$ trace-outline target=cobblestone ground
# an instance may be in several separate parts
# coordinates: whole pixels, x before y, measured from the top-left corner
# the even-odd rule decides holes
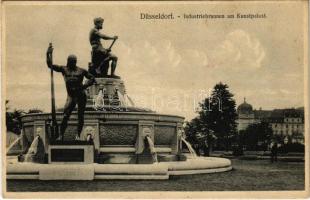
[[[172,177],[168,180],[152,180],[148,181],[136,180],[128,180],[124,181],[116,180],[73,181],[42,181],[36,180],[32,181],[26,180],[7,180],[7,191],[18,191],[22,192],[31,191],[33,192],[38,191],[246,191],[253,190],[257,191],[280,190],[304,190],[304,162],[285,162],[271,163],[267,160],[257,160],[255,161],[232,159],[233,169],[232,171],[212,174],[194,175],[178,176]]]

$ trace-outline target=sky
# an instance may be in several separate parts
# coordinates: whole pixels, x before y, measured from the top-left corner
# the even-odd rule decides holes
[[[10,102],[9,107],[23,109],[38,108],[50,112],[50,73],[45,62],[45,55],[49,42],[54,42],[54,63],[65,65],[68,54],[75,54],[78,58],[78,66],[87,69],[91,48],[88,40],[89,32],[93,25],[93,18],[99,16],[105,19],[102,32],[111,36],[119,36],[111,51],[119,57],[116,73],[121,76],[125,83],[127,93],[135,102],[137,106],[150,108],[160,113],[180,115],[189,120],[196,115],[195,110],[199,102],[208,95],[216,83],[222,82],[228,85],[238,105],[243,102],[244,97],[254,108],[271,109],[278,108],[299,107],[304,105],[304,21],[306,1],[286,2],[214,2],[183,2],[175,3],[171,2],[149,3],[122,2],[112,3],[107,2],[93,3],[64,3],[26,4],[5,3],[5,22],[4,27],[5,63],[6,97]],[[183,19],[183,14],[238,14],[266,13],[267,19]],[[62,74],[55,74],[56,106],[62,108],[67,98]],[[176,19],[172,20],[140,20],[140,13],[173,13]],[[109,46],[110,41],[103,41],[103,46]]]

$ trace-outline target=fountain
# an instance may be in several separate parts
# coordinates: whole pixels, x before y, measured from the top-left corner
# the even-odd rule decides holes
[[[146,136],[146,140],[149,146],[150,152],[152,156],[153,160],[154,163],[158,163],[157,152],[156,152],[154,144],[151,138],[149,137],[151,136]]]
[[[94,100],[94,109],[97,110],[103,109],[105,104],[104,103],[104,90],[100,90],[98,95],[97,96]]]
[[[54,118],[59,125],[63,117],[63,112],[56,112],[54,116],[50,113],[37,113],[27,114],[21,117],[23,137],[31,146],[27,148],[27,142],[23,142],[21,149],[28,149],[27,154],[18,155],[18,161],[9,158],[6,166],[7,179],[69,180],[117,179],[167,179],[172,175],[210,173],[227,171],[232,169],[230,160],[222,158],[204,157],[197,157],[191,145],[182,137],[184,117],[173,115],[159,114],[149,109],[137,107],[126,92],[123,80],[117,76],[104,75],[90,63],[89,73],[95,73],[96,79],[95,83],[86,89],[87,98],[86,109],[84,116],[84,125],[79,141],[74,140],[78,129],[78,112],[74,110],[69,120],[63,141],[55,141],[51,139],[54,135],[51,126],[51,122]],[[188,157],[182,151],[183,142],[193,156]],[[12,155],[12,149],[17,149],[17,142],[8,149],[7,155]],[[107,73],[107,69],[103,69],[104,73]]]
[[[193,158],[197,157],[195,150],[194,150],[188,141],[185,141],[187,140],[183,137],[181,137],[181,141],[184,142],[184,143],[188,149],[192,157],[195,157]]]
[[[77,112],[73,111],[64,139],[67,145],[60,146],[49,142],[50,135],[49,122],[52,117],[50,113],[40,113],[28,114],[22,117],[23,129],[23,135],[31,145],[27,154],[20,157],[25,159],[17,159],[24,162],[7,162],[7,179],[69,180],[118,179],[167,179],[172,175],[207,173],[226,171],[231,169],[231,163],[228,159],[208,157],[204,158],[196,156],[195,152],[189,143],[182,137],[178,137],[178,132],[182,132],[184,118],[179,116],[159,114],[147,109],[134,107],[132,103],[119,102],[127,100],[123,81],[119,79],[103,78],[96,78],[97,83],[88,89],[87,111],[85,113],[85,123],[81,138],[85,140],[85,144],[75,145],[69,143],[74,140],[74,134],[77,130]],[[36,156],[36,146],[41,141],[46,158]],[[186,146],[191,154],[189,157],[182,152],[182,142]],[[59,124],[63,114],[57,111],[56,118]],[[115,97],[115,88],[118,88],[118,95],[123,94],[119,99]],[[63,158],[58,158],[52,155],[56,153],[63,154]],[[77,172],[73,170],[83,171],[80,176],[76,177]],[[73,156],[82,158],[80,159],[69,159]],[[9,148],[14,149],[18,141]],[[93,141],[88,144],[89,139]]]
[[[22,139],[22,134],[21,136],[17,138],[11,143],[7,149],[8,149],[7,152],[8,155],[11,151],[12,153],[13,148],[20,145],[20,143]]]
[[[43,148],[42,141],[39,135],[35,137],[27,152],[24,157],[24,162],[35,162],[34,158],[35,159],[41,160],[44,159],[44,149],[41,148]]]
[[[210,157],[197,157],[195,151],[182,135],[184,118],[179,116],[160,114],[150,110],[133,106],[128,100],[123,81],[119,79],[105,78],[96,78],[97,83],[89,88],[87,92],[88,98],[86,107],[84,128],[80,138],[86,142],[80,141],[79,145],[72,144],[77,127],[78,120],[76,110],[72,114],[64,138],[66,145],[51,144],[49,140],[51,133],[49,123],[52,117],[50,113],[41,113],[27,114],[22,117],[23,129],[23,134],[30,145],[26,155],[19,156],[19,162],[10,160],[7,164],[7,179],[70,180],[117,179],[167,179],[173,175],[208,173],[220,172],[232,169],[229,159]],[[39,141],[41,142],[45,158],[38,156],[36,147]],[[191,155],[187,156],[182,150],[182,143],[188,149]],[[59,124],[63,114],[57,111],[56,118]],[[83,171],[80,176],[76,177],[77,171]],[[12,144],[11,149],[17,148]],[[52,153],[59,153],[58,157]]]

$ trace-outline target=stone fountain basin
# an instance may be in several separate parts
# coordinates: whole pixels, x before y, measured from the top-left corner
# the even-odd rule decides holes
[[[200,174],[222,172],[232,170],[231,161],[225,158],[207,157],[197,157],[195,158],[189,158],[185,161],[166,162],[162,162],[151,164],[99,164],[95,163],[91,164],[47,164],[25,163],[20,163],[12,161],[7,163],[7,179],[27,179],[50,180],[83,180],[106,179],[149,179],[147,180],[156,179],[169,179],[169,176],[177,175]]]
[[[95,129],[96,134],[98,134],[99,145],[102,147],[111,145],[118,146],[134,147],[138,136],[144,127],[149,127],[153,129],[154,141],[155,145],[158,145],[173,148],[176,141],[177,129],[182,126],[184,119],[183,117],[172,115],[159,114],[151,112],[134,112],[100,111],[86,111],[84,116],[85,120],[84,127],[91,126]],[[22,117],[23,130],[29,142],[33,140],[36,128],[40,127],[44,132],[46,129],[44,122],[51,118],[51,114],[47,113],[36,113],[34,114],[28,114]],[[65,140],[74,140],[77,130],[77,114],[75,110],[71,115],[65,135]],[[56,117],[59,125],[63,117],[63,113],[57,112]]]
[[[193,158],[189,158],[188,157],[186,161],[179,161],[169,162],[168,166],[169,166],[168,170],[170,175],[183,175],[196,174],[200,174],[211,173],[228,171],[232,169],[231,162],[229,159],[213,157],[195,157]]]
[[[159,114],[152,112],[143,111],[139,112],[107,111],[86,111],[84,116],[85,118],[84,128],[82,132],[82,139],[87,128],[91,128],[93,137],[95,150],[99,154],[104,156],[100,157],[101,163],[110,164],[133,164],[138,154],[140,164],[148,162],[148,158],[144,158],[143,155],[145,148],[144,142],[145,134],[149,135],[154,144],[155,149],[160,158],[167,159],[167,154],[171,154],[171,161],[175,160],[180,150],[180,146],[178,146],[178,133],[182,129],[184,118],[179,116],[163,114]],[[49,139],[51,136],[50,130],[47,125],[51,117],[51,113],[35,113],[33,114],[28,114],[22,117],[23,132],[28,142],[31,144],[36,135],[40,135],[45,147],[45,152],[49,151]],[[71,116],[64,137],[64,141],[73,141],[77,132],[78,122],[78,118],[75,110]],[[57,112],[56,117],[59,125],[63,117],[63,113]],[[37,130],[42,130],[39,134]]]

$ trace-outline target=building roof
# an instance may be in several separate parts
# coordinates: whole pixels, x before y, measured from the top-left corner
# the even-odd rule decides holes
[[[249,114],[253,113],[253,109],[252,105],[251,105],[247,103],[245,98],[244,97],[244,102],[238,106],[237,110],[238,114]]]
[[[302,109],[297,109],[292,108],[288,109],[275,109],[270,111],[264,110],[262,110],[254,111],[254,116],[256,119],[260,119],[264,121],[274,122],[278,122],[280,123],[284,122],[284,118],[300,118],[304,119],[304,110]]]
[[[259,109],[261,110],[254,110],[254,118],[257,119],[261,119],[270,118],[272,111],[273,110],[263,110]]]
[[[245,98],[244,97],[244,102],[238,106],[237,111],[240,118],[243,115],[254,114],[254,119],[258,119],[262,121],[271,122],[277,122],[282,123],[284,122],[284,118],[302,118],[302,121],[304,121],[304,107],[292,108],[281,109],[267,110],[262,110],[261,108],[258,110],[253,110],[253,109],[252,105],[247,103]]]

